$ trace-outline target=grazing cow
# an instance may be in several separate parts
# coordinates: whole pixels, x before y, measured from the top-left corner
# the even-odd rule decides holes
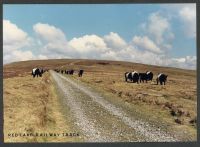
[[[44,72],[43,68],[39,68],[39,70],[41,74],[41,77]]]
[[[168,75],[166,75],[162,73],[161,73],[159,74],[158,75],[156,80],[157,82],[157,86],[159,81],[161,86],[162,84],[163,86],[163,82],[165,86],[165,83],[167,80]]]
[[[126,83],[128,80],[132,81],[132,76],[131,72],[126,72],[125,75],[125,79]]]
[[[152,81],[153,77],[153,73],[150,71],[148,71],[146,72],[147,76],[147,81]]]
[[[79,70],[78,76],[81,77],[82,77],[84,70],[80,69],[82,70]]]
[[[139,77],[140,83],[143,82],[143,84],[145,80],[147,84],[148,77],[147,73],[139,73]]]
[[[128,79],[129,80],[133,82],[134,84],[135,82],[139,83],[139,75],[137,71],[132,71],[134,72],[126,72],[125,75],[125,79],[126,83]]]
[[[69,71],[67,70],[65,70],[65,74],[69,74]]]
[[[68,72],[70,73],[68,74],[73,75],[74,71],[73,69]]]
[[[42,74],[39,68],[36,68],[32,69],[32,73],[34,79],[35,76],[39,77],[38,76],[42,77]]]

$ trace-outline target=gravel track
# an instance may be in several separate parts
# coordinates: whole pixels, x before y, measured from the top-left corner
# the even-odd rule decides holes
[[[168,133],[154,126],[152,126],[148,123],[135,118],[129,115],[125,111],[111,103],[99,94],[79,81],[75,81],[67,77],[57,73],[53,71],[50,71],[52,76],[61,92],[63,93],[63,100],[70,109],[70,113],[71,113],[75,120],[75,124],[80,131],[83,135],[85,142],[114,142],[118,141],[122,142],[126,141],[133,142],[141,142],[145,141],[152,142],[165,142],[178,141],[175,136],[171,135]]]

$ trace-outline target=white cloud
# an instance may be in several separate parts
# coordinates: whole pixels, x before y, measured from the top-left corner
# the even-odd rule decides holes
[[[104,36],[104,40],[108,47],[114,49],[118,49],[116,50],[123,49],[125,47],[126,47],[127,44],[126,43],[117,33],[111,32],[109,34]]]
[[[159,47],[150,39],[146,36],[143,37],[139,36],[134,36],[133,41],[133,43],[137,46],[146,50],[147,50],[157,53],[161,53],[161,51]]]
[[[166,9],[163,9],[168,12],[168,16],[175,19],[180,21],[180,26],[185,33],[185,36],[189,38],[196,38],[196,4],[190,4],[186,3],[188,4],[173,4],[162,7]]]
[[[110,50],[106,52],[105,53],[100,55],[100,58],[110,60],[122,60],[120,59],[122,58],[118,57],[118,53],[114,51]]]
[[[16,25],[12,23],[8,20],[3,20],[3,50],[4,48],[3,52],[6,53],[8,53],[12,51],[16,50],[20,48],[22,48],[29,45],[30,43],[30,39],[27,34],[26,32],[25,32]]]
[[[45,59],[78,58],[101,59],[116,60],[128,61],[141,63],[148,64],[166,66],[172,66],[184,68],[188,68],[195,69],[196,65],[196,56],[189,56],[177,58],[172,58],[167,56],[163,50],[163,48],[171,48],[171,44],[167,43],[163,40],[157,40],[158,35],[163,39],[168,37],[169,40],[173,38],[173,34],[170,30],[170,24],[167,22],[168,20],[160,16],[160,14],[154,13],[148,18],[150,19],[146,25],[144,25],[144,28],[149,28],[148,33],[152,35],[155,38],[153,39],[145,35],[143,36],[134,36],[132,41],[128,43],[118,34],[114,32],[110,32],[110,33],[102,37],[94,34],[90,35],[85,35],[81,37],[77,38],[73,38],[67,42],[67,38],[62,30],[54,26],[47,24],[38,23],[32,27],[38,37],[33,40],[39,47],[35,55],[29,50],[21,49],[31,44],[30,43],[30,38],[27,33],[14,24],[9,21],[4,21],[4,50],[13,47],[11,52],[4,52],[4,63],[16,61],[33,60],[41,59]],[[161,24],[162,29],[153,34],[152,30],[156,31],[156,28],[152,27],[153,23],[156,25]],[[156,20],[160,21],[156,23],[152,21]],[[168,33],[167,37],[163,34]],[[165,22],[168,25],[164,25]],[[7,29],[11,29],[8,32]]]
[[[157,50],[157,53],[161,52],[165,53],[169,52],[172,48],[172,44],[174,40],[175,36],[171,29],[171,26],[170,19],[161,12],[159,10],[158,12],[154,12],[149,15],[147,21],[142,23],[141,23],[140,27],[143,31],[145,37],[152,38],[150,39],[152,43],[149,41],[148,41],[149,47],[151,43],[151,47],[152,48],[148,48],[155,51]],[[144,47],[146,45],[143,45],[143,49]],[[147,46],[147,42],[146,40],[146,44]]]
[[[16,25],[8,20],[3,20],[3,55],[4,63],[7,63],[15,61],[20,61],[29,60],[34,58],[34,56],[31,51],[26,51],[28,50],[22,51],[21,49],[26,47],[30,45],[31,41],[31,40],[27,33],[21,29]]]
[[[38,23],[33,26],[33,30],[35,31],[37,35],[43,39],[48,42],[62,42],[67,41],[64,33],[58,28],[57,28],[54,26],[47,24],[42,23]]]
[[[19,50],[15,50],[7,54],[4,54],[4,58],[3,56],[4,60],[4,64],[6,63],[18,61],[24,61],[28,60],[35,59],[35,58],[32,52],[30,51],[23,51]]]
[[[38,57],[38,59],[48,59],[48,57],[44,55],[40,54]]]
[[[180,8],[179,15],[181,20],[184,24],[184,29],[183,27],[184,31],[188,37],[195,38],[196,36],[196,6],[194,5],[187,5],[189,6],[184,6],[181,10]]]
[[[174,36],[172,32],[170,30],[170,25],[169,21],[166,17],[160,16],[162,15],[158,12],[154,12],[156,13],[152,13],[148,18],[148,21],[146,25],[146,29],[149,34],[153,37],[154,37],[157,44],[162,44],[164,40],[164,37],[168,35],[173,36]]]
[[[103,38],[100,37],[96,35],[85,35],[85,36],[78,38],[73,38],[73,39],[69,41],[69,46],[75,50],[78,55],[82,58],[94,58],[92,59],[100,57],[100,54],[104,53],[109,50],[107,47],[106,43],[104,42]]]
[[[64,32],[60,29],[52,25],[47,24],[43,23],[38,23],[33,26],[33,29],[38,37],[36,42],[37,42],[40,47],[41,52],[43,55],[44,56],[39,56],[39,58],[64,58],[68,57],[69,58],[76,55],[75,50],[74,50],[70,47],[68,43]]]
[[[184,57],[176,58],[171,58],[171,63],[169,63],[170,66],[183,68],[190,69],[196,69],[196,60],[197,60],[196,56],[188,56]]]

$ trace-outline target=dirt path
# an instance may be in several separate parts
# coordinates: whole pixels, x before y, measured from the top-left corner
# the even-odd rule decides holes
[[[110,142],[121,141],[119,142],[128,141],[157,141],[159,142],[178,141],[175,136],[171,135],[157,127],[151,125],[147,122],[142,121],[134,116],[131,115],[121,108],[120,108],[108,101],[98,93],[92,89],[83,85],[80,81],[75,81],[69,78],[57,73],[53,71],[50,71],[51,74],[56,83],[59,90],[62,94],[63,103],[67,106],[72,116],[74,125],[78,128],[83,138],[86,142]]]

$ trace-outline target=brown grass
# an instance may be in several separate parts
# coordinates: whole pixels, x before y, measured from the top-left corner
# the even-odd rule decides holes
[[[31,136],[27,137],[9,137],[8,134],[11,133],[24,133],[28,134],[33,133],[69,133],[74,131],[70,129],[69,124],[67,124],[61,111],[60,103],[58,101],[57,95],[56,95],[50,78],[49,73],[45,73],[43,77],[34,79],[29,75],[22,77],[15,77],[4,79],[4,138],[5,142],[69,142],[78,140],[78,138],[72,137],[65,137],[61,136],[57,137],[45,137],[44,135],[40,137]]]

